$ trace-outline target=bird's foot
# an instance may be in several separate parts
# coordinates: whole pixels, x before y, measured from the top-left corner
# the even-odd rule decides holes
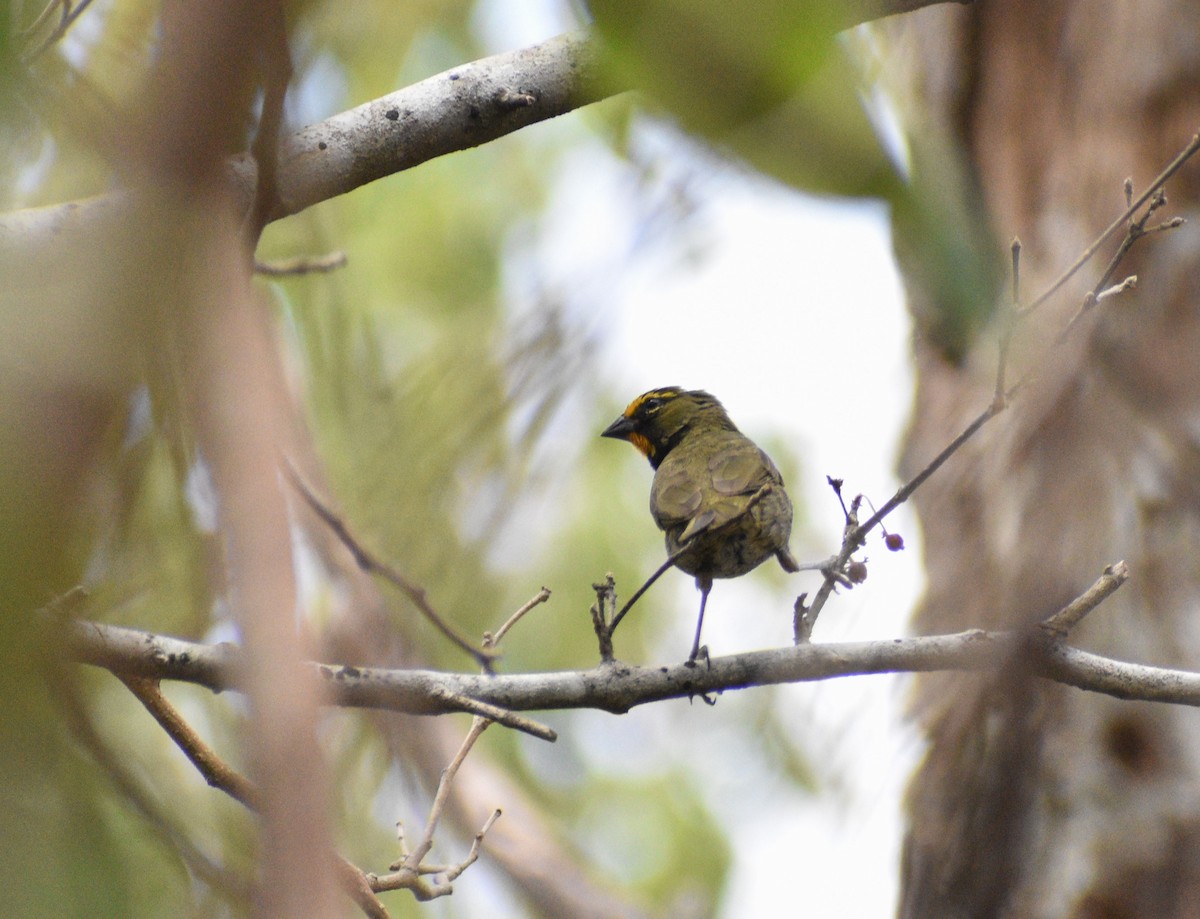
[[[711,661],[709,651],[706,645],[694,646],[688,659],[684,665],[688,667],[697,667],[698,661],[702,659],[707,669],[711,669]]]

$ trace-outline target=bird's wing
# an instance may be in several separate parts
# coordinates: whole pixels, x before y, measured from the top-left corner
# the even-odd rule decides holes
[[[699,510],[703,501],[703,485],[683,465],[671,464],[660,467],[653,482],[651,496],[651,511],[660,529],[667,530],[686,525],[691,522]]]
[[[708,465],[713,489],[719,495],[732,497],[753,494],[766,484],[782,485],[782,479],[770,458],[752,442],[744,438],[736,438],[714,453],[709,460]]]
[[[723,526],[744,513],[754,495],[766,484],[781,484],[781,479],[771,460],[756,445],[737,434],[723,439],[699,470],[690,470],[686,464],[664,463],[656,475],[651,496],[651,509],[658,526],[665,531],[683,527],[676,540],[682,544],[701,532]]]

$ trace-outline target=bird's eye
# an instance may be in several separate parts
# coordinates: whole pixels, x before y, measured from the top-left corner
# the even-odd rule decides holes
[[[652,413],[658,410],[664,404],[664,400],[658,397],[654,397],[646,400],[642,405],[647,413]]]

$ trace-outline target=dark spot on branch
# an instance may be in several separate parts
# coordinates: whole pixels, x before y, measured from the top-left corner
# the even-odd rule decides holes
[[[392,108],[385,113],[385,117],[389,120],[395,121],[399,119],[400,114],[398,109]]]
[[[360,670],[352,666],[344,665],[336,667],[332,667],[325,665],[321,665],[318,669],[322,677],[338,681],[359,677],[362,675]]]
[[[320,141],[318,144],[318,149],[323,151],[323,150],[327,149],[327,145],[324,141]]]

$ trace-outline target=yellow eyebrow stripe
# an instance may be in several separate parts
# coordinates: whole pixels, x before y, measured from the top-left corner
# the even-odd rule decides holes
[[[624,413],[624,417],[632,417],[639,408],[648,400],[654,398],[667,399],[680,395],[680,390],[676,388],[668,388],[670,389],[654,390],[645,393],[637,397],[629,404]]]

